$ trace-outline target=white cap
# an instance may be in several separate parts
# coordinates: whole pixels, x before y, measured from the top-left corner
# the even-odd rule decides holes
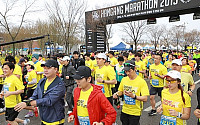
[[[60,60],[65,61],[69,61],[71,59],[67,56],[65,56]]]
[[[182,61],[179,59],[174,59],[172,62],[172,64],[176,64],[180,66],[181,64],[182,66]]]
[[[169,71],[165,77],[169,77],[168,76],[174,79],[181,79],[181,73],[175,70],[170,70],[172,71]]]
[[[102,58],[106,60],[107,58],[106,54],[104,53],[99,53],[97,56],[97,58]]]

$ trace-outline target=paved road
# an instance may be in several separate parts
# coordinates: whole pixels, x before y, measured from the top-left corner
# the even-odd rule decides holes
[[[150,108],[150,102],[148,97],[148,101],[145,103],[144,104],[144,110],[141,117],[140,121],[140,125],[159,125],[160,117],[159,113],[157,116],[148,116],[148,111],[150,110],[149,106]],[[197,85],[196,83],[196,88],[194,93],[192,97],[192,101],[191,116],[189,120],[187,122],[188,125],[196,125],[197,121],[197,120],[194,115],[193,113],[197,105],[196,92],[197,88],[199,88],[200,86],[199,76],[195,75],[194,76],[194,81],[196,81]],[[37,117],[32,117],[31,119],[30,117],[31,122],[30,125],[40,125],[40,119],[39,117],[35,118]],[[121,109],[118,109],[114,106],[117,112],[117,118],[116,123],[119,125],[121,125],[120,119],[120,115]],[[0,114],[0,125],[7,125],[5,121],[4,114],[2,114],[4,113]],[[24,115],[29,111],[24,110],[20,112],[18,117],[24,119]],[[160,100],[159,98],[160,97],[156,97],[156,101],[158,105]],[[73,125],[73,123],[67,123],[66,121],[65,125]],[[67,112],[67,106],[66,108],[66,114]],[[67,121],[67,117],[66,115],[66,119]],[[149,83],[148,79],[147,82]]]

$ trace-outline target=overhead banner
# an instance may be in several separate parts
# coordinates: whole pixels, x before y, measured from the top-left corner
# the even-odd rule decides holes
[[[92,19],[93,21],[97,21],[101,19],[112,18],[115,20],[118,19],[132,17],[142,16],[146,15],[159,14],[170,12],[175,12],[175,11],[192,9],[197,8],[200,6],[200,0],[136,0],[138,1],[129,2],[124,4],[102,9],[92,11]]]

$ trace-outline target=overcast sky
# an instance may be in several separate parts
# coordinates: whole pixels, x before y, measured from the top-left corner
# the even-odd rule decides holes
[[[177,22],[169,23],[169,17],[159,18],[157,20],[157,24],[155,25],[161,25],[163,24],[168,26],[166,27],[170,27],[174,25],[181,25],[185,23],[186,28],[186,32],[187,31],[194,29],[200,30],[200,20],[193,20],[193,14],[188,14],[186,15],[181,15],[180,18],[181,21]],[[96,9],[97,7],[99,8],[103,8],[115,5],[123,4],[131,0],[85,0],[83,1],[88,1],[88,6],[87,11],[90,11]],[[48,2],[51,0],[37,0],[35,9],[36,8],[42,8],[43,11],[39,11],[33,14],[28,15],[29,20],[33,20],[35,21],[39,19],[44,20],[47,18],[47,14],[45,10],[45,1],[49,1]],[[115,24],[114,27],[114,33],[121,35],[121,33],[119,33],[119,26],[122,24]],[[0,0],[0,4],[2,5],[2,0]],[[0,10],[4,8],[2,7],[1,7]]]

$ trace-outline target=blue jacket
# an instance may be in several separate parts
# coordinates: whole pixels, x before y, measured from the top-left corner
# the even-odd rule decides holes
[[[37,87],[34,92],[31,98],[31,99],[36,100],[37,106],[39,107],[39,111],[42,122],[43,121],[50,123],[54,122],[59,121],[65,118],[65,110],[64,105],[65,105],[64,101],[65,91],[65,87],[64,82],[60,79],[62,78],[56,77],[54,81],[51,83],[47,89],[46,93],[44,93],[44,85],[47,79],[45,78],[41,79],[38,83]]]

